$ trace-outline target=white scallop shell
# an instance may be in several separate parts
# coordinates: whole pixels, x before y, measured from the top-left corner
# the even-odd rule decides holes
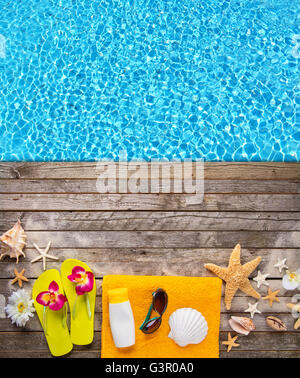
[[[197,344],[203,341],[207,334],[208,330],[208,326],[206,321],[202,314],[198,311],[192,308],[180,308],[174,312],[170,315],[169,320],[170,331],[168,337],[174,340],[175,343],[182,347],[184,347],[189,344]]]

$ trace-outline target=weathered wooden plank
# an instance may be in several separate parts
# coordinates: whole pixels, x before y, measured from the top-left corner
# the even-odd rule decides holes
[[[285,359],[300,358],[300,350],[291,351],[281,350],[277,351],[261,350],[256,350],[246,351],[239,349],[241,348],[236,348],[239,350],[231,350],[229,354],[225,351],[220,351],[220,358],[250,358],[254,359],[261,358],[265,358],[267,359],[272,358],[281,359],[279,358]],[[77,352],[73,352],[72,357],[76,358],[77,356],[79,357],[81,356],[75,353]],[[92,353],[90,356],[92,357]]]
[[[299,163],[254,162],[205,162],[205,179],[218,180],[224,179],[231,180],[251,179],[258,180],[300,180],[300,172]],[[13,179],[17,178],[36,179],[47,178],[45,179],[55,178],[94,179],[99,176],[99,170],[95,169],[98,163],[94,162],[15,162],[1,162],[0,167],[0,178]],[[120,169],[126,165],[121,162]],[[102,163],[107,165],[107,162]],[[149,166],[149,163],[144,164]]]
[[[47,266],[53,268],[60,269],[61,262],[68,258],[78,258],[76,259],[87,261],[95,273],[98,278],[108,274],[113,274],[117,271],[119,274],[178,275],[201,276],[209,275],[209,272],[204,268],[204,264],[212,261],[218,265],[223,266],[227,266],[232,249],[200,248],[196,249],[180,248],[153,249],[149,248],[108,248],[98,249],[94,248],[88,249],[58,248],[53,248],[50,253],[60,258],[58,262],[50,261]],[[290,268],[297,267],[299,263],[300,249],[292,249],[288,250],[282,249],[266,249],[252,250],[243,248],[242,253],[242,262],[246,262],[251,260],[256,256],[261,256],[262,260],[258,269],[265,273],[269,273],[268,279],[273,278],[280,279],[284,273],[279,271],[274,265],[280,257],[287,256],[287,263]],[[26,258],[20,257],[19,266],[25,269],[28,277],[38,277],[41,271],[41,263],[36,263],[32,264],[29,262],[37,256],[37,250],[30,248],[25,248]],[[9,278],[13,277],[14,260],[4,257],[0,263],[0,278]],[[184,261],[184,268],[181,266]],[[257,275],[254,271],[253,276]]]
[[[288,309],[286,305],[291,302],[292,297],[295,293],[289,297],[282,297],[280,292],[278,298],[280,302],[274,302],[272,307],[270,307],[268,300],[262,299],[262,297],[267,296],[267,291],[266,287],[261,287],[258,291],[260,292],[261,298],[257,300],[257,299],[247,296],[241,294],[244,294],[240,291],[237,293],[242,296],[235,296],[233,300],[232,299],[231,309],[227,311],[223,299],[221,302],[221,312],[230,314],[235,313],[244,313],[245,317],[251,315],[247,312],[243,312],[249,307],[249,303],[253,304],[257,301],[259,302],[257,306],[258,310],[264,315],[259,314],[255,314],[255,319],[261,316],[278,315],[279,317],[284,313],[291,315],[291,310]],[[283,291],[281,284],[280,285],[274,284],[270,284],[271,289],[273,290],[282,289],[279,291]],[[222,293],[224,296],[224,285],[223,287]],[[256,285],[252,284],[253,288]],[[290,291],[288,295],[291,295]]]
[[[27,350],[21,351],[4,351],[0,352],[0,358],[3,359],[7,359],[7,363],[10,359],[15,358],[23,358],[21,359],[29,358],[33,358],[37,359],[40,358],[44,359],[59,358],[68,359],[81,358],[79,359],[87,358],[91,359],[92,358],[97,359],[95,358],[100,358],[100,346],[98,350],[96,350],[90,351],[88,346],[86,350],[75,351],[77,350],[72,350],[71,353],[67,354],[62,357],[53,357],[49,351],[50,350],[36,351],[31,351],[33,350],[25,351]]]
[[[35,332],[42,331],[42,328],[37,316],[35,314],[26,324],[25,328],[21,327],[16,327],[16,325],[11,323],[11,320],[8,318],[0,319],[0,332],[12,332],[21,333],[25,331],[28,332]],[[256,328],[256,332],[269,332],[275,334],[276,332],[269,327],[266,323],[266,317],[270,314],[260,314],[255,316],[253,320],[255,324]],[[234,332],[230,326],[228,321],[232,315],[237,316],[244,316],[249,317],[249,314],[243,313],[221,313],[220,320],[220,331],[229,332]],[[289,313],[285,313],[283,314],[275,314],[287,325],[288,331],[295,332],[294,328],[294,324],[295,320]],[[94,328],[96,332],[101,331],[102,317],[102,311],[98,310],[98,306],[97,306],[95,314]],[[68,319],[70,319],[70,314],[68,314]]]
[[[274,304],[273,308],[269,307],[268,301],[260,299],[260,303],[258,308],[263,312],[271,312],[290,313],[290,310],[286,307],[286,303],[290,302],[292,298],[296,293],[294,291],[286,290],[282,287],[282,283],[280,279],[273,279],[269,281],[271,290],[280,289],[279,296],[280,302]],[[236,312],[234,313],[244,311],[248,306],[248,302],[253,303],[256,299],[248,296],[239,290],[236,294],[232,306],[232,308],[228,311],[222,303],[222,312],[229,312],[227,313]],[[8,297],[19,286],[15,285],[11,285],[11,279],[4,279],[0,278],[0,293],[6,297]],[[97,302],[97,306],[101,307],[100,299],[102,295],[102,277],[96,277],[96,284]],[[34,283],[37,277],[32,277],[28,276],[30,282],[27,282],[23,285],[26,290],[31,291]],[[263,296],[267,295],[267,286],[263,286],[258,289],[259,293]],[[225,285],[222,285],[222,296],[224,295]],[[256,289],[256,283],[252,280],[252,284]],[[42,270],[40,266],[39,273],[40,275]],[[142,275],[143,273],[139,272],[139,273],[135,275]],[[49,268],[54,268],[53,266],[49,266]]]
[[[5,352],[10,351],[15,352],[24,350],[43,351],[48,350],[48,348],[45,337],[43,332],[28,332],[25,331],[21,332],[0,332],[0,358],[2,350]],[[100,343],[100,332],[95,332],[94,340],[91,345],[90,344],[88,349],[98,347],[99,349]]]
[[[51,254],[57,256],[62,261],[68,258],[72,258],[83,259],[89,262],[98,275],[110,274],[117,267],[118,271],[122,270],[125,275],[129,264],[136,272],[141,270],[135,266],[143,265],[149,274],[158,274],[159,271],[163,272],[165,268],[174,274],[179,270],[179,274],[202,275],[206,274],[207,270],[203,266],[205,263],[213,261],[220,266],[227,266],[232,248],[148,248],[83,248],[69,248],[51,248]],[[256,256],[261,256],[262,260],[259,266],[259,269],[270,274],[269,278],[281,278],[284,272],[280,272],[274,265],[278,258],[281,259],[286,256],[288,265],[291,269],[299,265],[300,249],[252,249],[242,248],[242,262],[248,262]],[[20,257],[19,265],[25,268],[29,275],[33,277],[39,273],[40,266],[38,263],[32,264],[28,262],[37,257],[37,252],[35,248],[29,248],[25,247],[26,258]],[[5,279],[5,274],[11,269],[15,261],[5,256],[0,263],[0,273]],[[49,261],[52,267],[59,268],[60,262]],[[184,260],[186,269],[180,266]],[[152,271],[152,263],[157,264]],[[123,264],[127,264],[126,268],[123,269]]]
[[[239,337],[240,350],[255,350],[262,349],[278,351],[284,346],[285,350],[300,350],[300,344],[299,333],[294,332],[270,333],[266,332],[252,332],[246,337]],[[0,334],[0,352],[29,350],[38,351],[44,351],[48,349],[44,335],[42,332],[25,332],[21,333],[17,332],[4,332]],[[88,346],[78,346],[74,345],[74,350],[84,350],[89,349],[89,351],[94,350],[98,350],[101,345],[101,339],[100,332],[95,332],[93,342]],[[220,332],[220,351],[226,350],[226,346],[221,344],[221,342],[227,338],[227,332]]]
[[[95,179],[83,179],[79,180],[75,179],[20,179],[14,180],[0,179],[0,193],[91,193],[100,193],[97,188]],[[284,194],[282,193],[293,194],[300,193],[300,181],[294,180],[211,180],[205,179],[204,184],[204,192],[216,194],[221,193],[253,193],[260,194],[271,193]],[[157,192],[164,193],[169,189],[168,185],[163,181],[157,182]],[[153,191],[154,184],[152,180],[148,188],[149,192]],[[121,185],[119,178],[116,185],[118,189]]]
[[[81,212],[71,211],[44,212],[0,211],[0,229],[3,233],[15,223],[17,219],[21,219],[23,226],[26,231],[33,231],[44,230],[53,231],[57,230],[106,231],[112,230],[129,231],[138,230],[142,231],[153,230],[170,231],[180,230],[198,231],[205,230],[225,230],[277,231],[287,231],[300,230],[300,212],[204,212],[198,212],[194,211],[190,212],[160,211],[130,211],[126,212],[106,211],[83,211]]]
[[[229,354],[225,350],[220,352],[220,358],[275,358],[273,359],[283,358],[287,359],[298,358],[300,357],[300,351],[298,350],[293,351],[291,350],[286,351],[284,350],[277,351],[259,350],[244,351],[239,348],[238,350],[232,350]],[[5,352],[0,352],[0,358],[52,358],[51,354],[47,351],[28,351],[24,351],[12,352],[11,351]],[[80,351],[74,350],[69,354],[63,357],[67,359],[81,358],[100,358],[100,346],[99,349],[90,351],[89,349]]]
[[[255,332],[267,332],[273,334],[277,334],[277,332],[269,327],[266,323],[266,319],[271,313],[263,313],[261,314],[255,314],[254,318],[252,319],[254,323],[256,328]],[[221,313],[220,320],[220,331],[227,332],[236,333],[231,327],[228,322],[231,316],[251,317],[249,313],[242,312],[238,313]],[[274,315],[282,320],[287,326],[287,330],[292,332],[296,332],[294,328],[295,319],[293,317],[290,313],[274,313]],[[300,338],[300,332],[299,335]],[[98,313],[97,316],[98,318]]]
[[[5,211],[41,211],[45,210],[49,211],[64,210],[76,211],[110,210],[158,210],[162,211],[171,210],[225,211],[287,211],[291,212],[300,211],[300,195],[272,194],[205,194],[203,199],[196,195],[172,194],[0,194],[0,210]]]
[[[33,243],[40,245],[44,245],[46,240],[51,240],[54,248],[113,248],[208,248],[231,248],[239,242],[245,248],[298,248],[300,244],[300,231],[283,232],[261,231],[203,231],[199,232],[195,231],[185,231],[183,232],[171,231],[74,231],[27,231],[28,239],[27,247],[33,247]]]
[[[280,350],[284,344],[284,350],[300,350],[300,341],[299,332],[292,332],[294,333],[286,332],[279,332],[275,333],[271,332],[252,332],[246,337],[239,337],[237,341],[240,345],[241,350],[258,350],[262,349],[273,350]],[[220,350],[227,350],[227,346],[222,344],[222,340],[223,341],[227,340],[227,332],[220,332]]]
[[[139,261],[134,262],[126,261],[108,261],[89,263],[97,277],[103,277],[104,275],[115,274],[146,275],[180,275],[200,277],[203,276],[209,276],[213,275],[204,268],[204,263],[209,259],[198,258],[194,258],[184,261],[184,272],[182,268],[183,260],[178,259],[178,262],[157,260],[154,258],[150,261],[145,262]],[[27,277],[38,277],[41,272],[41,264],[37,263],[33,264],[21,261],[19,264],[21,269],[25,269]],[[0,278],[14,278],[13,269],[15,265],[9,264],[1,264]],[[50,268],[60,269],[60,263],[50,262],[46,265]],[[270,279],[278,279],[282,276],[274,270],[274,275],[267,277]],[[269,270],[264,269],[264,264],[260,264],[260,269],[264,272],[269,272]],[[222,266],[227,266],[228,262],[223,262]],[[252,275],[254,277],[258,274],[254,272]],[[213,259],[214,263],[217,259]]]

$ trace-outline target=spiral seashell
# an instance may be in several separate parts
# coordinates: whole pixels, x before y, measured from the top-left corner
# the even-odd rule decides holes
[[[256,329],[255,325],[252,319],[245,317],[240,317],[232,316],[230,320],[229,319],[229,323],[232,329],[238,333],[244,335],[248,335],[250,331],[252,331]]]
[[[16,263],[18,263],[19,257],[22,254],[25,258],[25,254],[23,251],[24,247],[26,244],[26,239],[27,237],[22,227],[19,219],[14,226],[0,237],[1,244],[1,248],[0,261],[3,256],[7,255],[11,258],[16,258]]]

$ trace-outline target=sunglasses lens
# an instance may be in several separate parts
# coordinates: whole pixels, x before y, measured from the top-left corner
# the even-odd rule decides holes
[[[161,315],[163,314],[167,306],[168,302],[168,298],[167,294],[164,290],[160,289],[158,289],[155,294],[153,300],[153,309],[158,313]]]
[[[158,318],[154,320],[151,320],[145,324],[143,328],[142,329],[143,332],[147,334],[153,333],[155,331],[160,327],[161,323],[161,318]]]

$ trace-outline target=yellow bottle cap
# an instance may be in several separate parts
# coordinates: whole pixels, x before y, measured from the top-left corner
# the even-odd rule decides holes
[[[120,288],[116,289],[108,290],[108,295],[109,303],[115,304],[116,303],[120,303],[128,301],[128,289],[126,288]]]

